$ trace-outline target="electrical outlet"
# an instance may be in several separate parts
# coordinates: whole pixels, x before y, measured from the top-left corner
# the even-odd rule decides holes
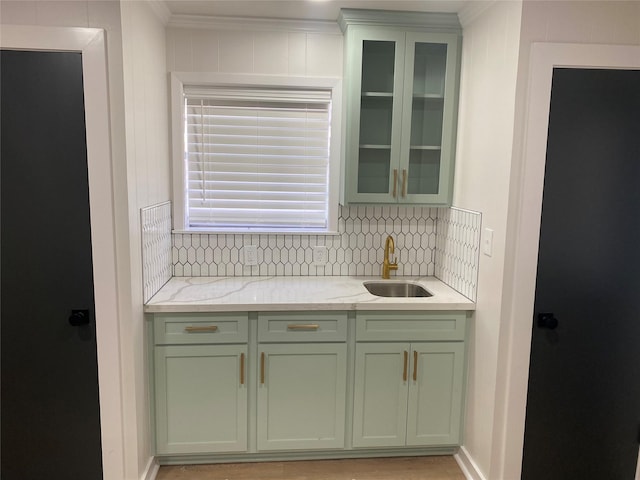
[[[257,252],[257,245],[245,245],[243,249],[243,255],[244,259],[243,264],[246,266],[254,266],[258,265]]]
[[[493,235],[494,231],[489,228],[485,228],[483,234],[482,247],[483,253],[487,256],[492,257],[493,241]]]
[[[312,248],[313,256],[313,265],[321,266],[326,264],[328,255],[326,246],[315,246]]]

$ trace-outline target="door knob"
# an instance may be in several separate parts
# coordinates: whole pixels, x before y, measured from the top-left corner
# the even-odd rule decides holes
[[[537,316],[537,326],[540,328],[544,328],[552,330],[556,329],[558,325],[558,321],[553,313],[539,313]]]
[[[90,320],[89,310],[72,310],[71,314],[68,319],[69,323],[73,326],[80,326],[89,324]]]

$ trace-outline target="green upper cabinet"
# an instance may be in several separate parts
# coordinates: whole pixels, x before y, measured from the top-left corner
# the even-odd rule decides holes
[[[342,10],[339,21],[345,33],[346,63],[345,72],[347,91],[344,202],[349,203],[393,203],[447,205],[451,203],[454,166],[461,37],[459,24],[456,15],[388,12],[361,10]]]

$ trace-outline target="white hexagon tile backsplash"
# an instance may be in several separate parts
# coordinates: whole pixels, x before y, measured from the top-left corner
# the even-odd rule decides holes
[[[208,235],[204,234],[174,234],[172,251],[174,276],[279,276],[378,275],[383,258],[383,247],[387,235],[393,235],[395,242],[395,253],[399,267],[396,275],[426,276],[434,274],[434,253],[436,242],[436,228],[437,208],[385,206],[353,206],[341,207],[337,235],[249,234]],[[247,245],[257,245],[257,266],[243,265],[243,247]],[[313,246],[326,246],[327,264],[317,266],[313,261]]]
[[[173,268],[171,257],[172,238],[171,233],[171,202],[166,202],[141,209],[142,260],[143,266],[143,292],[144,302],[148,301],[172,276]]]
[[[481,226],[481,214],[475,212],[451,207],[453,208],[440,209],[437,222],[437,237],[435,253],[435,276],[471,300],[476,301],[479,261]]]
[[[398,264],[397,276],[436,276],[469,298],[475,300],[478,270],[481,217],[479,213],[453,208],[434,208],[414,206],[355,206],[341,207],[337,235],[249,234],[172,234],[168,267],[166,234],[171,230],[166,221],[167,208],[165,203],[143,217],[143,258],[145,277],[145,300],[155,293],[165,282],[167,268],[171,269],[174,276],[279,276],[380,275],[386,235],[392,235],[395,242],[395,254]],[[243,248],[249,244],[257,247],[257,266],[243,265]],[[326,247],[326,262],[323,266],[314,263],[313,249],[316,245]],[[153,225],[160,225],[164,232],[164,237]],[[145,226],[145,217],[150,224]]]

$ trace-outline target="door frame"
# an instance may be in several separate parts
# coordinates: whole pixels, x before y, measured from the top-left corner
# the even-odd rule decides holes
[[[116,262],[115,221],[113,201],[112,165],[105,33],[102,29],[2,25],[0,43],[1,48],[24,50],[81,52],[82,56],[89,190],[96,324],[96,332],[103,474],[105,480],[120,480],[124,478],[124,439],[122,397]]]
[[[494,428],[495,435],[493,446],[491,474],[493,478],[520,478],[523,452],[529,365],[539,242],[552,80],[553,67],[619,69],[640,69],[640,46],[598,45],[546,43],[532,43],[529,67],[528,89],[525,107],[521,170],[511,185],[516,191],[516,203],[510,206],[509,230],[513,232],[507,258],[505,289],[507,295],[502,325],[505,332],[501,337],[499,348],[498,375],[498,389],[496,393],[496,405],[502,407],[502,414],[496,417]],[[635,478],[640,480],[640,457]]]

